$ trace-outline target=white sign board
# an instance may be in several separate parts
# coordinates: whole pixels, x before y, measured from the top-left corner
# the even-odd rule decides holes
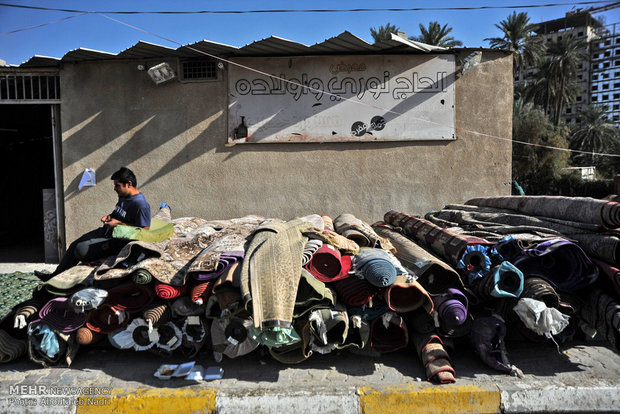
[[[241,66],[229,64],[229,101],[228,126],[230,143],[375,141],[455,140],[454,119],[455,110],[454,103],[455,55],[385,55],[380,56],[365,56],[241,58],[233,59]]]

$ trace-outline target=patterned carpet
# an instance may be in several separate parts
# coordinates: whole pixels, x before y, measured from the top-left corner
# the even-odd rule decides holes
[[[15,272],[13,273],[8,273],[0,274],[0,316],[2,317],[8,313],[13,306],[32,297],[33,288],[40,282],[32,273]]]

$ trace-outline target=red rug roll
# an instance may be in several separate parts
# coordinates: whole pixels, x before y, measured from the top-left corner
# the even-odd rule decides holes
[[[355,276],[352,276],[329,284],[337,293],[338,300],[349,306],[362,306],[368,303],[380,290],[380,289],[374,286],[364,279],[361,279]]]
[[[196,284],[192,288],[190,294],[191,300],[195,303],[200,304],[205,303],[207,299],[211,296],[213,287],[217,279],[213,279],[208,281]]]
[[[165,284],[160,282],[156,282],[154,286],[156,295],[161,298],[166,299],[173,299],[182,296],[187,290],[187,285],[176,286]]]

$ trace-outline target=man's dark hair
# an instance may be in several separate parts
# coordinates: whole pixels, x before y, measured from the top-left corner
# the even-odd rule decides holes
[[[122,167],[112,175],[110,178],[124,184],[132,183],[133,187],[137,188],[137,182],[135,174],[129,169],[125,167]]]

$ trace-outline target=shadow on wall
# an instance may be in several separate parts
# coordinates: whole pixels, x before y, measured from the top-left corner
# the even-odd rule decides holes
[[[218,122],[225,122],[221,108],[214,108],[200,123],[187,127],[187,111],[183,106],[164,110],[160,109],[154,114],[143,111],[128,114],[122,111],[106,109],[86,119],[77,131],[69,130],[70,136],[63,141],[63,154],[66,168],[87,158],[97,152],[101,152],[105,159],[96,169],[98,183],[105,182],[116,170],[168,145],[175,145],[167,151],[175,154],[153,175],[142,182],[138,182],[139,187],[145,185],[173,171],[183,165],[199,157],[217,145],[214,130],[223,130],[224,126],[218,126]],[[82,174],[81,170],[68,185],[65,191],[66,199],[70,200],[78,194],[78,187]],[[185,142],[189,139],[179,150],[180,144],[170,144],[174,141]],[[97,139],[92,137],[102,137]]]
[[[157,158],[162,161],[155,173],[137,184],[141,186],[151,183],[212,150],[228,154],[225,161],[242,152],[268,152],[283,153],[327,150],[332,151],[358,150],[367,151],[380,151],[386,149],[425,147],[443,147],[447,149],[454,141],[345,142],[331,143],[299,143],[245,144],[228,147],[226,134],[227,128],[226,106],[217,104],[222,100],[215,98],[213,107],[203,106],[208,112],[201,115],[201,121],[189,126],[187,120],[197,118],[189,115],[191,98],[180,98],[175,105],[164,107],[154,107],[140,110],[107,108],[89,115],[63,132],[63,156],[65,169],[99,152],[106,159],[96,169],[99,183],[104,182],[122,165],[128,165],[154,151],[164,151],[165,156]],[[82,170],[72,180],[65,190],[66,199],[70,200],[77,195]],[[419,105],[421,98],[404,100],[393,109],[398,112],[405,112]],[[503,54],[490,55],[483,56],[483,63],[502,58]],[[472,75],[450,77],[458,84]],[[217,87],[215,93],[225,93],[226,88]],[[180,86],[177,93],[183,93],[184,88]],[[463,125],[455,125],[457,132]]]

